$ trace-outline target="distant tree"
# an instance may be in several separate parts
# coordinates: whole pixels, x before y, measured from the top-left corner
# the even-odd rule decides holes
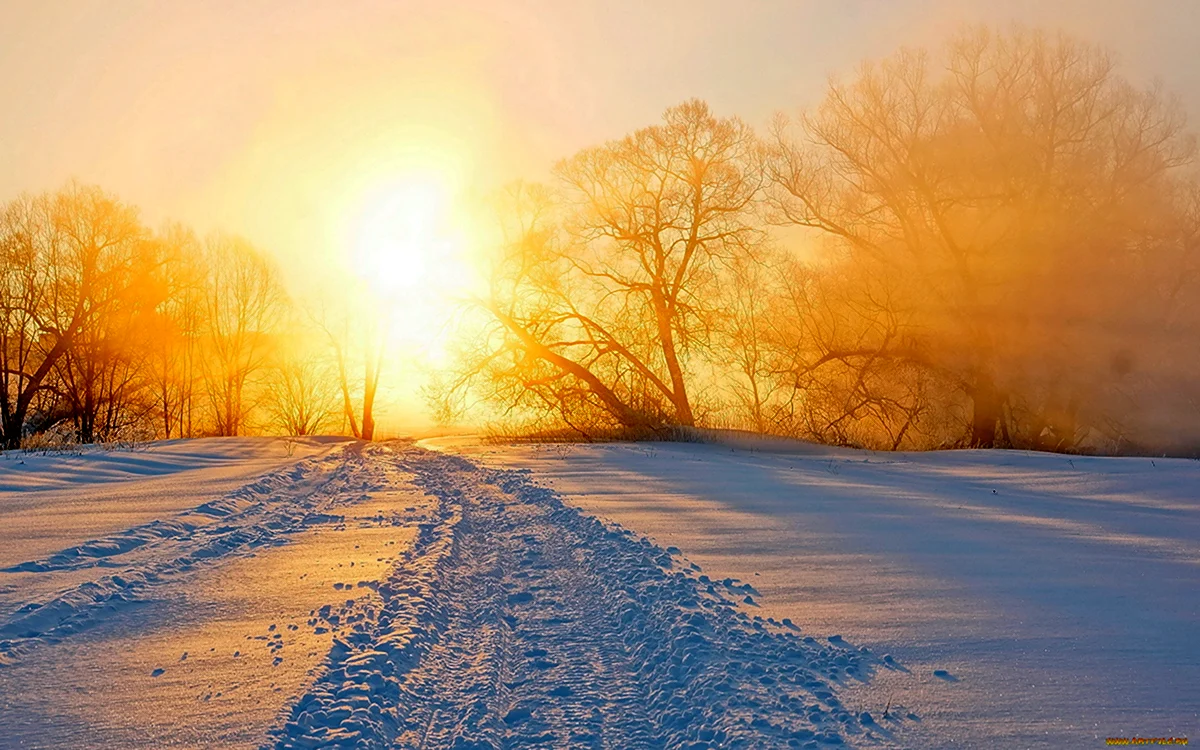
[[[364,367],[362,407],[361,439],[369,441],[374,439],[376,427],[374,415],[374,408],[380,382],[385,347],[382,330],[373,336],[367,332],[367,345],[364,352],[363,363]]]
[[[380,383],[385,347],[385,324],[367,318],[352,326],[347,310],[337,314],[324,306],[309,314],[311,319],[323,332],[333,353],[337,381],[341,397],[343,419],[354,437],[369,441],[374,439],[375,430],[374,407]],[[361,364],[363,374],[361,382],[353,377],[352,371],[355,364]]]
[[[226,436],[244,434],[252,407],[256,402],[254,387],[260,385],[271,355],[278,325],[282,321],[288,301],[279,282],[275,266],[256,249],[242,238],[219,234],[209,237],[205,244],[204,255],[207,272],[206,284],[205,337],[208,351],[204,364],[204,379],[216,434]]]
[[[751,130],[739,120],[717,118],[703,102],[691,101],[667,110],[662,124],[644,128],[623,139],[588,149],[556,165],[554,188],[518,185],[508,193],[506,245],[494,268],[490,295],[478,303],[492,323],[466,354],[460,376],[447,390],[469,383],[485,383],[489,399],[507,408],[551,414],[585,432],[605,423],[634,428],[696,423],[695,400],[689,389],[689,357],[709,351],[721,273],[740,257],[751,254],[763,237],[752,215],[761,180],[758,144]]]
[[[54,372],[75,347],[95,343],[106,318],[124,299],[118,292],[128,283],[146,235],[135,211],[97,188],[72,184],[57,193],[18,198],[4,207],[0,225],[0,351],[0,420],[3,424],[3,445],[8,448],[18,447],[32,416],[36,418],[33,429],[42,429],[70,413],[57,411],[62,405]],[[40,407],[40,413],[30,413],[35,405]],[[82,416],[90,421],[96,414]]]
[[[733,423],[764,433],[792,432],[787,419],[780,410],[780,398],[789,392],[786,378],[776,377],[780,365],[777,344],[779,322],[773,318],[781,309],[779,302],[782,292],[779,275],[795,265],[786,258],[771,258],[768,263],[764,257],[739,257],[730,265],[727,280],[715,297],[724,313],[718,317],[713,359],[729,370],[726,385],[733,397],[735,411],[741,414]]]
[[[277,356],[268,380],[268,404],[274,426],[285,434],[293,436],[304,436],[316,434],[323,428],[332,414],[336,413],[336,398],[330,386],[333,381],[332,374],[327,366],[309,352],[298,351],[302,346],[297,341],[291,349]]]
[[[773,430],[833,444],[883,449],[937,445],[954,410],[954,399],[945,397],[958,383],[932,365],[911,325],[912,310],[891,293],[897,279],[872,275],[876,268],[842,264],[791,264],[786,266],[780,295],[773,295],[768,317],[772,324],[765,334],[771,376],[778,388]]]
[[[206,308],[205,271],[203,267],[203,247],[192,231],[180,225],[169,225],[158,238],[162,255],[161,275],[164,292],[156,313],[152,330],[147,337],[150,343],[149,378],[152,397],[163,438],[192,437],[197,434],[196,418],[198,385],[201,377],[201,347]]]
[[[891,294],[906,312],[904,326],[918,338],[927,372],[951,375],[970,405],[968,444],[985,448],[1011,438],[1005,416],[1017,401],[1029,402],[1037,390],[1021,383],[1031,377],[1048,384],[1058,377],[1028,355],[1067,346],[1058,375],[1097,372],[1086,362],[1097,347],[1080,336],[1052,341],[1063,320],[1077,319],[1102,327],[1138,308],[1140,291],[1125,285],[1146,251],[1160,241],[1151,232],[1154,217],[1171,208],[1177,169],[1191,161],[1194,149],[1179,108],[1155,89],[1138,90],[1121,78],[1106,51],[1071,39],[1017,30],[1002,34],[985,28],[969,30],[953,38],[939,57],[907,50],[881,63],[865,65],[851,83],[833,83],[823,104],[795,130],[782,123],[776,130],[770,170],[777,219],[831,236],[847,263],[880,269],[870,275],[893,280]],[[1104,398],[1086,376],[1063,378],[1040,411],[1056,410],[1062,423],[1069,402]],[[891,353],[882,350],[819,355],[842,361],[875,361]]]

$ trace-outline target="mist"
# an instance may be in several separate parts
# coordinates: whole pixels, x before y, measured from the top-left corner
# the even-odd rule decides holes
[[[1199,84],[1186,47],[1198,18],[1190,4],[1013,4],[1001,10],[944,3],[763,5],[735,17],[710,5],[676,25],[668,3],[616,42],[629,55],[610,55],[612,17],[582,7],[543,13],[521,2],[486,12],[470,4],[392,8],[365,3],[356,17],[307,6],[284,22],[270,5],[242,5],[227,18],[166,8],[112,15],[92,7],[59,28],[37,10],[8,8],[9,28],[44,29],[38,50],[17,39],[5,49],[38,69],[7,82],[10,101],[32,107],[4,123],[5,227],[8,444],[54,428],[89,436],[178,434],[183,393],[189,434],[334,431],[360,435],[367,413],[390,433],[444,427],[588,435],[719,426],[885,450],[1000,446],[1081,452],[1194,454],[1197,443],[1197,198],[1193,126]],[[271,314],[254,318],[221,276],[249,257],[269,281]],[[63,229],[112,214],[128,217],[121,253],[63,241]],[[138,295],[101,292],[83,278],[89,252],[112,284],[138,277]],[[155,357],[175,358],[196,356],[173,386],[151,376]],[[76,369],[122,368],[98,399]],[[86,40],[77,25],[90,20],[130,43],[121,48]],[[79,296],[95,308],[76,320],[46,289]],[[218,367],[231,337],[250,347]],[[83,69],[88,60],[105,60],[106,77]],[[187,51],[221,52],[213,66]]]
[[[791,117],[780,115],[765,135],[697,100],[667,109],[662,122],[559,161],[550,184],[510,187],[500,212],[511,241],[492,267],[491,296],[479,303],[485,323],[440,397],[447,410],[488,402],[524,428],[595,436],[611,430],[656,433],[676,427],[722,426],[874,449],[1017,448],[1080,452],[1196,454],[1200,391],[1193,376],[1198,359],[1196,144],[1179,101],[1159,88],[1129,82],[1108,50],[1062,33],[966,26],[933,49],[909,48],[832,81],[822,102]]]

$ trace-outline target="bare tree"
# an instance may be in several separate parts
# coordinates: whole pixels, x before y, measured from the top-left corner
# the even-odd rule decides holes
[[[159,242],[163,258],[161,276],[164,297],[157,310],[154,329],[147,338],[151,343],[149,375],[155,405],[163,438],[196,436],[196,399],[200,377],[200,350],[206,305],[205,272],[202,266],[202,245],[191,231],[179,225],[169,225],[161,234]]]
[[[260,252],[243,239],[225,235],[213,235],[205,242],[205,259],[208,271],[206,287],[206,342],[209,352],[205,360],[204,378],[216,434],[226,436],[241,435],[246,428],[253,401],[249,392],[268,363],[276,327],[281,321],[287,301],[278,280],[275,268]]]
[[[377,321],[365,320],[353,326],[347,314],[339,315],[322,306],[318,311],[310,311],[310,318],[324,334],[332,351],[341,399],[343,420],[355,438],[373,441],[375,432],[374,406],[380,383],[385,347],[386,327]],[[353,368],[359,363],[362,367],[363,376],[361,382],[353,378]]]
[[[5,206],[0,234],[0,248],[4,255],[0,301],[0,406],[5,447],[18,447],[35,403],[46,396],[55,369],[68,354],[82,333],[102,319],[120,296],[114,293],[128,277],[129,265],[146,234],[134,210],[96,188],[73,184],[55,194],[20,198]],[[58,417],[46,409],[38,416],[41,428]],[[46,406],[52,406],[56,400],[47,398]]]
[[[285,434],[295,436],[304,436],[316,434],[323,428],[332,414],[336,413],[336,398],[330,387],[332,375],[327,366],[309,353],[295,350],[300,347],[296,343],[291,350],[278,356],[268,381],[269,405],[274,425]]]
[[[971,406],[969,444],[992,447],[1019,378],[1006,365],[1023,361],[1031,342],[1061,329],[1055,322],[1074,315],[1115,314],[1123,308],[1116,267],[1130,268],[1147,241],[1144,217],[1162,206],[1175,169],[1191,160],[1193,149],[1178,108],[1155,90],[1136,90],[1118,76],[1105,51],[1061,36],[971,29],[954,38],[938,58],[909,50],[881,63],[865,65],[852,83],[834,83],[819,110],[802,121],[799,135],[778,126],[770,173],[778,219],[835,237],[851,263],[877,267],[898,281],[893,292],[912,313],[906,324],[919,332],[933,369],[955,373]]]
[[[781,336],[775,315],[781,311],[780,298],[783,292],[779,277],[797,266],[785,257],[749,257],[737,259],[732,265],[717,298],[724,313],[719,320],[714,359],[731,371],[720,382],[732,393],[734,409],[742,416],[733,423],[764,433],[794,433],[779,410],[779,399],[789,391],[787,378],[778,377]]]
[[[508,192],[506,247],[496,265],[489,298],[478,302],[493,323],[466,354],[462,376],[452,385],[486,382],[491,399],[507,408],[549,413],[584,432],[606,423],[632,428],[695,424],[696,415],[690,387],[689,357],[709,350],[720,273],[734,261],[753,252],[762,237],[752,214],[760,185],[759,148],[752,131],[739,120],[716,118],[703,102],[693,101],[666,110],[663,123],[580,153],[555,167],[555,189],[520,184]]]

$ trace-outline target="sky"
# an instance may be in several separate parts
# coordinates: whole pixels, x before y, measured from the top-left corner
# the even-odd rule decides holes
[[[762,125],[775,110],[792,111],[818,100],[829,74],[850,73],[861,59],[884,56],[901,46],[933,43],[964,22],[985,21],[1061,28],[1112,47],[1133,79],[1159,78],[1195,111],[1200,110],[1200,66],[1195,64],[1195,45],[1200,39],[1200,4],[1192,0],[1058,0],[975,2],[946,0],[768,1],[647,0],[598,2],[540,0],[280,2],[253,1],[61,0],[51,3],[3,1],[0,5],[0,92],[0,196],[55,187],[71,177],[101,184],[142,207],[150,218],[173,217],[203,226],[222,226],[284,243],[289,226],[301,227],[328,190],[380,166],[420,162],[424,151],[462,185],[486,187],[517,176],[541,174],[559,156],[655,121],[665,107],[696,95],[719,111]]]
[[[933,45],[966,22],[1013,23],[1067,31],[1115,50],[1127,76],[1177,93],[1194,119],[1200,116],[1200,69],[1194,54],[1200,35],[1200,3],[1195,0],[824,0],[753,0],[738,3],[703,0],[442,0],[261,1],[59,0],[48,3],[0,0],[0,198],[55,188],[72,178],[100,185],[138,206],[151,224],[174,218],[205,232],[218,228],[242,234],[278,258],[294,288],[328,283],[330,268],[355,256],[364,232],[389,199],[433,179],[445,204],[486,193],[514,177],[542,177],[557,158],[656,121],[666,107],[692,97],[704,98],[721,115],[736,115],[763,127],[775,111],[795,112],[819,101],[830,75],[850,75],[861,60],[886,56],[902,46]]]

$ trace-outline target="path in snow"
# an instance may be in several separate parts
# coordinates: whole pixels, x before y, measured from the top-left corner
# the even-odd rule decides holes
[[[836,637],[824,642],[798,635],[794,627],[747,616],[738,605],[758,595],[752,586],[732,580],[713,582],[684,560],[630,533],[564,505],[555,493],[534,484],[525,472],[484,470],[464,459],[408,448],[399,451],[400,464],[441,504],[436,521],[425,524],[411,554],[379,588],[380,601],[363,607],[364,618],[340,632],[324,674],[297,704],[277,737],[279,748],[329,746],[435,748],[593,747],[597,748],[816,747],[826,744],[891,745],[897,728],[911,718],[898,706],[886,717],[852,714],[836,697],[841,684],[865,679],[875,668],[875,658]]]
[[[26,560],[0,573],[0,604],[10,614],[0,617],[0,650],[9,664],[0,667],[0,747],[258,747],[291,700],[304,691],[332,645],[330,625],[347,600],[368,595],[375,581],[386,576],[432,506],[389,461],[377,461],[378,447],[350,444],[304,459],[182,513],[38,559]],[[123,482],[110,486],[118,503]]]
[[[523,472],[483,469],[469,461],[396,443],[383,445],[350,444],[309,457],[189,508],[85,541],[68,532],[59,548],[15,556],[0,577],[0,747],[399,747],[452,748],[587,747],[591,748],[895,746],[918,717],[899,706],[873,716],[848,708],[838,696],[890,666],[838,637],[816,640],[792,624],[754,616],[762,594],[737,579],[711,580],[680,554],[569,507]],[[116,503],[124,482],[112,481]]]
[[[42,643],[55,641],[86,626],[94,615],[141,597],[143,591],[226,555],[284,542],[286,534],[329,519],[323,513],[335,506],[347,489],[353,489],[355,461],[347,461],[341,451],[303,460],[284,470],[273,472],[220,498],[216,498],[164,520],[160,519],[63,549],[42,558],[21,561],[0,570],[5,575],[0,588],[0,665]],[[363,460],[356,445],[350,449],[358,461]]]
[[[1131,458],[1091,458],[1003,451],[924,454],[882,454],[801,446],[792,454],[707,445],[478,446],[459,440],[441,442],[489,466],[532,469],[534,477],[561,492],[569,503],[683,550],[710,574],[750,579],[765,594],[757,602],[763,614],[792,618],[811,634],[841,633],[892,657],[908,672],[883,668],[867,686],[841,692],[846,704],[877,712],[893,700],[916,709],[923,720],[903,734],[914,747],[1096,747],[1108,736],[1190,736],[1200,731],[1200,461]]]
[[[266,473],[287,467],[302,459],[322,455],[345,441],[337,438],[268,439],[258,438],[210,438],[154,442],[132,450],[91,448],[81,454],[57,453],[42,455],[12,451],[0,453],[0,569],[193,507],[232,491]]]

